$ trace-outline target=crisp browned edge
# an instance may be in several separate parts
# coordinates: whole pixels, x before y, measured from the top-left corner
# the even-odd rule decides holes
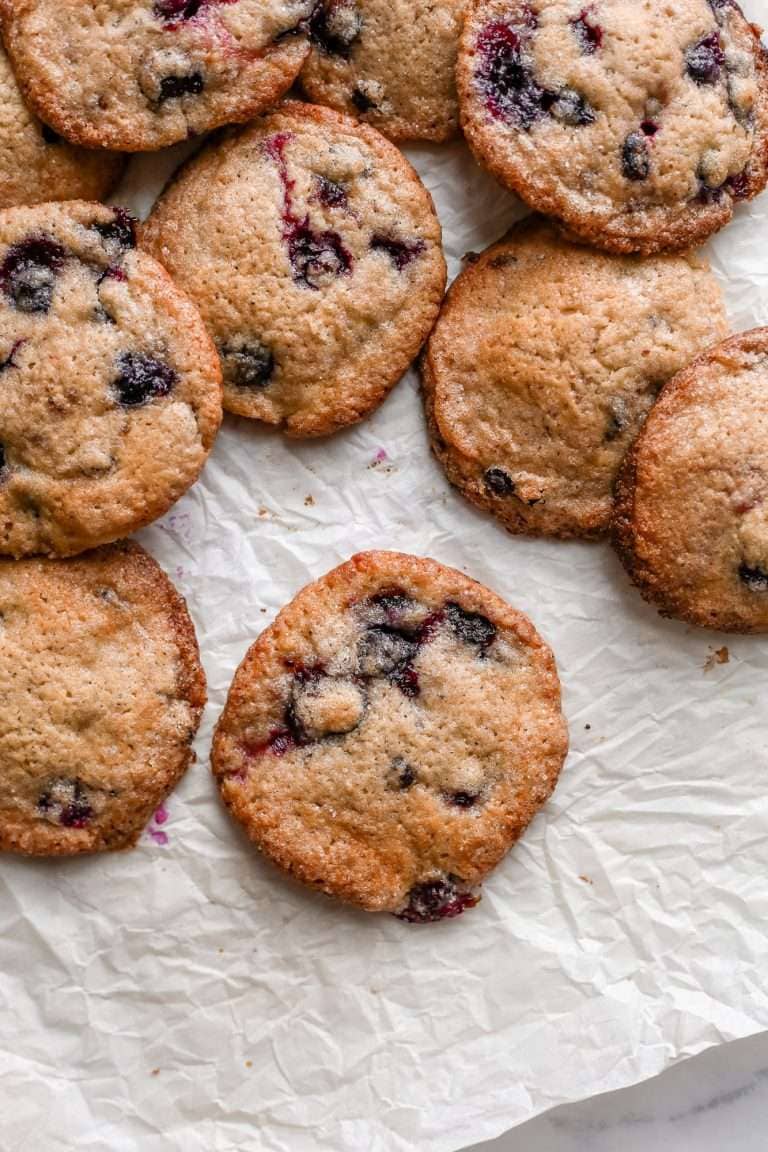
[[[768,349],[768,327],[761,327],[734,335],[704,351],[664,386],[643,427],[623,460],[616,482],[614,505],[611,523],[611,542],[630,579],[646,601],[654,605],[663,617],[678,619],[700,628],[737,633],[768,632],[768,628],[754,628],[731,616],[699,613],[693,609],[683,607],[674,593],[665,588],[651,564],[640,556],[638,546],[643,534],[643,528],[636,516],[636,495],[640,462],[648,431],[686,399],[686,394],[696,382],[700,368],[725,354]]]
[[[175,637],[179,664],[179,697],[186,700],[192,709],[193,725],[190,742],[180,747],[177,763],[166,773],[161,793],[153,799],[153,807],[161,804],[175,787],[195,758],[192,743],[197,732],[207,699],[206,677],[201,662],[196,632],[185,600],[156,560],[136,541],[122,540],[73,557],[71,563],[79,563],[91,557],[97,560],[116,560],[120,557],[151,585],[151,595],[158,607],[165,610]],[[0,852],[45,858],[75,857],[109,851],[124,851],[135,847],[146,825],[131,831],[124,841],[105,843],[102,839],[82,844],[70,843],[56,850],[27,848],[23,849],[6,841],[0,828]],[[68,561],[50,560],[41,563],[60,564]],[[9,565],[16,561],[5,560]]]
[[[50,126],[70,144],[95,150],[114,151],[131,153],[160,151],[182,141],[185,136],[150,143],[143,135],[126,132],[118,137],[113,131],[106,136],[76,117],[60,116],[56,101],[30,81],[24,68],[20,68],[15,46],[18,35],[14,21],[24,14],[13,10],[21,7],[20,0],[0,0],[0,32],[17,80],[26,102],[38,118]],[[295,82],[310,51],[309,39],[304,37],[305,51],[298,66],[287,84],[277,83],[267,97],[256,98],[255,92],[251,102],[212,119],[206,131],[214,130],[229,124],[243,124],[268,110]],[[290,41],[291,46],[297,46],[300,40],[297,36]]]
[[[221,799],[232,817],[264,857],[292,878],[305,886],[367,911],[393,911],[388,908],[373,907],[363,903],[340,882],[333,883],[327,872],[322,882],[318,882],[292,857],[290,840],[280,853],[267,849],[250,829],[246,807],[227,794],[223,786],[230,775],[220,760],[224,731],[230,734],[237,729],[230,727],[232,712],[237,713],[249,695],[252,684],[259,680],[261,658],[267,645],[302,600],[309,597],[319,585],[346,584],[349,573],[375,572],[382,561],[391,562],[392,558],[427,577],[437,577],[445,571],[462,583],[468,596],[475,595],[474,609],[480,604],[496,624],[514,631],[519,640],[536,654],[541,663],[542,693],[546,693],[561,721],[561,747],[552,751],[559,762],[547,781],[546,796],[534,806],[530,806],[525,819],[509,833],[504,849],[495,863],[472,883],[478,883],[496,867],[551,796],[558,782],[569,748],[568,723],[562,709],[560,682],[554,653],[538,632],[528,616],[514,608],[489,588],[456,569],[429,558],[391,551],[374,550],[355,554],[351,558],[304,587],[282,608],[275,619],[250,646],[235,672],[224,707],[215,726],[210,755],[211,768]]]
[[[414,185],[437,224],[438,234],[434,247],[434,254],[440,260],[440,278],[434,285],[434,303],[428,308],[428,291],[424,291],[424,319],[412,341],[404,345],[402,354],[398,359],[390,358],[387,372],[374,396],[363,405],[347,404],[342,418],[311,422],[306,418],[292,422],[292,417],[269,426],[274,427],[290,438],[303,439],[330,435],[364,419],[382,403],[416,359],[438,316],[447,280],[447,268],[442,246],[442,231],[431,194],[412,165],[396,146],[376,129],[348,115],[320,105],[307,104],[294,100],[284,100],[262,117],[243,128],[225,130],[209,141],[171,176],[153,206],[150,215],[139,230],[139,244],[157,260],[161,260],[159,249],[162,237],[162,225],[157,226],[157,218],[162,212],[166,195],[183,182],[187,175],[193,175],[216,159],[220,150],[234,148],[254,130],[262,130],[272,116],[296,116],[330,128],[337,128],[360,136],[368,146]],[[226,405],[225,409],[243,417],[266,423],[258,418]],[[413,327],[418,327],[414,318]]]
[[[484,9],[488,0],[468,0],[457,58],[457,86],[461,127],[468,145],[477,163],[491,174],[500,184],[514,192],[534,210],[562,219],[574,233],[599,248],[619,254],[638,253],[645,256],[665,252],[678,252],[697,247],[731,220],[736,204],[754,199],[768,185],[768,50],[760,43],[761,29],[747,20],[737,2],[731,1],[753,35],[758,80],[761,130],[756,133],[753,152],[747,167],[749,174],[746,196],[706,206],[707,211],[678,211],[666,227],[659,227],[656,216],[649,220],[642,231],[612,224],[588,214],[570,211],[564,199],[538,189],[526,178],[519,164],[511,163],[487,137],[485,132],[475,133],[471,105],[473,98],[474,17]],[[523,0],[509,0],[510,10]]]

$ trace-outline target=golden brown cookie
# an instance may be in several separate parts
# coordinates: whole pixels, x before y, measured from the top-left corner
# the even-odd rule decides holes
[[[193,757],[191,748],[205,701],[205,677],[200,664],[195,632],[184,602],[155,561],[139,546],[125,541],[69,560],[0,561],[0,850],[35,855],[67,855],[133,847],[151,815],[181,777]]]
[[[313,10],[314,0],[0,0],[0,22],[8,51],[24,95],[36,114],[65,138],[78,145],[132,152],[154,150],[225,124],[247,121],[274,103],[294,82],[309,49],[304,23]]]
[[[757,196],[768,180],[768,66],[757,28],[749,23],[734,0],[601,0],[471,0],[461,40],[457,75],[462,125],[477,160],[538,211],[559,217],[589,242],[609,250],[651,252],[693,248],[730,220],[736,203]]]
[[[473,891],[517,839],[554,788],[568,747],[554,657],[528,620],[485,587],[434,561],[391,552],[362,553],[302,590],[252,646],[236,674],[214,740],[212,763],[224,802],[258,847],[277,864],[308,885],[365,909],[394,912],[407,921],[425,921],[454,916],[478,901]]]
[[[122,537],[164,514],[196,479],[208,455],[222,417],[219,361],[197,310],[156,261],[135,249],[134,222],[125,210],[73,201],[9,209],[0,214],[0,553],[18,556],[36,553],[67,555]]]
[[[281,427],[289,436],[322,436],[363,418],[381,402],[417,354],[437,315],[446,281],[440,227],[430,195],[402,154],[376,131],[327,109],[292,101],[243,131],[216,142],[190,161],[160,199],[142,231],[141,242],[196,301],[221,355],[224,379],[224,405],[230,411]]]
[[[768,327],[737,335],[700,356],[667,385],[623,465],[618,484],[613,526],[615,544],[628,573],[646,599],[657,605],[663,615],[677,617],[697,626],[735,632],[768,632]]]
[[[723,338],[728,331],[720,290],[706,263],[696,255],[620,256],[596,251],[572,240],[542,218],[536,216],[515,227],[507,237],[470,262],[452,286],[422,358],[422,379],[432,447],[450,479],[470,501],[493,513],[510,531],[563,537],[600,535],[608,529],[614,481],[623,457],[662,386],[704,348]]]

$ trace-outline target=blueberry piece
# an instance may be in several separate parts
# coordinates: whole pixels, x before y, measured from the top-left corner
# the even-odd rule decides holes
[[[38,812],[47,819],[58,823],[65,827],[74,828],[84,828],[94,815],[86,788],[79,779],[58,778],[51,781],[40,795],[37,802]]]
[[[479,798],[479,793],[473,793],[461,790],[445,793],[445,798],[448,803],[457,807],[466,809],[474,807]]]
[[[372,607],[381,609],[389,624],[395,624],[407,613],[413,611],[416,606],[415,601],[405,593],[398,589],[392,589],[377,594],[371,597],[368,602]]]
[[[685,53],[686,68],[690,77],[699,85],[714,85],[719,78],[722,66],[725,60],[725,56],[721,45],[719,30],[715,30],[687,49]]]
[[[596,119],[596,112],[581,94],[570,88],[564,88],[550,101],[545,98],[542,106],[558,121],[568,126],[576,127],[588,125],[594,123]]]
[[[414,886],[409,893],[408,903],[402,911],[396,914],[398,918],[411,923],[421,923],[438,921],[443,919],[456,917],[479,902],[479,898],[460,886],[460,882],[454,877],[449,876],[445,879],[436,879],[423,882]]]
[[[762,593],[768,592],[768,571],[758,566],[752,566],[742,563],[739,568],[738,573],[741,580],[751,592]]]
[[[168,100],[182,97],[186,95],[199,95],[204,89],[205,85],[202,73],[198,70],[186,75],[172,75],[161,78],[157,103],[162,104]]]
[[[195,17],[204,5],[205,0],[156,0],[153,11],[155,16],[167,22],[177,22],[189,20]]]
[[[219,350],[225,381],[232,386],[247,389],[262,389],[267,387],[272,380],[275,368],[275,360],[271,351],[257,340],[250,343],[224,344]]]
[[[736,175],[729,178],[725,183],[724,187],[732,196],[736,200],[746,200],[749,196],[749,175],[746,169]]]
[[[357,652],[358,665],[361,675],[368,677],[389,676],[399,667],[409,664],[417,655],[419,645],[417,640],[392,627],[376,625],[365,630],[358,643]]]
[[[511,476],[504,470],[498,467],[493,467],[486,470],[483,476],[484,483],[486,487],[492,494],[500,496],[509,496],[514,494],[515,490],[515,483]]]
[[[93,226],[99,234],[107,247],[115,247],[120,251],[126,251],[136,247],[136,218],[124,208],[117,207],[113,211],[113,220],[106,222],[99,222]]]
[[[316,178],[316,190],[317,200],[326,207],[335,207],[346,208],[348,203],[347,194],[345,189],[342,185],[319,174]]]
[[[294,280],[314,290],[319,289],[319,282],[330,276],[338,277],[349,273],[352,266],[352,257],[344,245],[339,234],[332,230],[316,231],[310,225],[307,217],[302,221],[288,221],[284,235],[287,242],[290,262],[292,267]]]
[[[486,649],[494,640],[497,630],[494,624],[483,615],[478,613],[468,612],[455,602],[446,602],[445,611],[447,620],[457,637],[467,644],[478,646],[482,649]]]
[[[361,113],[365,113],[376,108],[375,102],[359,87],[355,86],[351,95],[351,101],[355,108]]]
[[[392,760],[386,775],[386,784],[388,789],[396,791],[406,791],[413,786],[417,778],[416,770],[402,757],[397,757]]]
[[[138,407],[169,394],[178,379],[177,373],[167,364],[143,353],[127,352],[120,355],[117,362],[118,374],[112,383],[112,389],[116,392],[119,403],[125,407]]]
[[[659,123],[649,119],[645,119],[640,126],[643,135],[650,138],[654,137],[660,129]]]
[[[405,664],[395,668],[388,676],[389,681],[393,684],[408,698],[416,698],[420,693],[420,685],[418,673],[414,669],[411,664]]]
[[[582,52],[586,55],[593,55],[602,45],[604,32],[599,24],[590,23],[592,14],[589,8],[584,8],[579,15],[571,20],[570,24],[578,40]]]
[[[28,313],[47,313],[51,306],[56,277],[66,260],[66,251],[57,241],[43,235],[29,237],[10,248],[0,268],[0,285],[4,294],[18,311]]]
[[[41,134],[44,142],[50,145],[55,145],[61,143],[61,137],[51,128],[45,124],[41,124]]]
[[[6,454],[4,446],[0,441],[0,478],[2,475],[6,470],[7,466]]]
[[[623,175],[630,181],[643,181],[648,178],[650,171],[650,157],[646,139],[642,132],[632,131],[626,138],[623,145],[621,159]]]
[[[616,397],[609,403],[609,412],[605,435],[605,440],[611,442],[620,436],[627,427],[629,422],[629,414],[625,400],[620,397]]]
[[[327,54],[348,59],[353,45],[359,36],[362,29],[362,17],[355,0],[318,0],[308,22],[308,31],[311,42]]]
[[[373,251],[381,251],[387,255],[396,269],[401,271],[421,254],[425,249],[425,243],[420,240],[405,241],[377,233],[371,237],[370,246]]]
[[[493,21],[482,30],[476,43],[479,60],[478,79],[486,97],[486,108],[495,117],[511,123],[526,131],[544,114],[547,95],[542,87],[536,81],[533,66],[523,50],[531,29],[536,26],[534,17],[526,25],[513,25],[502,20]]]

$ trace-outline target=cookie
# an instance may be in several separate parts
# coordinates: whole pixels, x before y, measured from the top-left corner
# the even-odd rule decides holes
[[[393,140],[444,141],[458,132],[458,107],[455,86],[455,66],[464,0],[325,0],[317,5],[308,27],[312,49],[300,76],[301,86],[311,100],[361,118]]]
[[[462,126],[477,160],[535,209],[557,217],[596,246],[613,251],[651,253],[693,247],[730,221],[736,202],[751,199],[764,188],[768,177],[768,65],[758,32],[732,0],[603,0],[471,0],[460,44],[457,74]]]
[[[78,201],[12,208],[0,213],[0,553],[17,556],[41,553],[68,555],[117,539],[161,516],[197,478],[210,450],[221,419],[220,371],[217,356],[195,307],[154,259],[134,249],[134,221],[125,211]]]
[[[601,535],[609,526],[614,481],[623,457],[663,385],[704,348],[727,336],[728,328],[719,288],[705,261],[692,254],[648,256],[606,254],[574,242],[545,220],[533,217],[469,264],[453,284],[422,358],[422,379],[432,447],[450,479],[473,503],[495,514],[511,532],[564,537]]]
[[[0,0],[0,19],[7,48],[26,99],[43,121],[73,144],[124,151],[155,150],[228,123],[243,122],[264,111],[292,85],[310,49],[303,25],[313,9],[313,0]]]
[[[161,198],[141,232],[141,242],[196,301],[221,355],[224,380],[224,405],[229,411],[281,427],[289,436],[323,436],[362,418],[379,404],[415,358],[437,315],[446,277],[439,224],[428,192],[401,153],[374,130],[327,109],[293,102],[222,142],[217,142],[192,159]]]
[[[736,632],[768,632],[768,328],[761,328],[735,336],[700,356],[667,385],[623,465],[618,482],[613,525],[614,543],[630,576],[645,598],[656,605],[662,613],[701,627]]]
[[[23,101],[7,57],[0,46],[0,209],[17,205],[78,198],[99,200],[106,198],[119,179],[124,167],[124,158],[116,154],[95,152],[73,147],[33,116]]]
[[[252,840],[274,862],[306,884],[369,911],[390,911],[411,922],[453,917],[477,902],[476,887],[509,849],[553,791],[568,747],[554,657],[528,620],[484,586],[434,561],[391,552],[362,553],[302,590],[252,646],[236,674],[214,738],[212,764],[224,802]]]
[[[154,811],[178,781],[193,758],[191,747],[205,702],[205,682],[193,626],[183,600],[155,561],[138,545],[125,541],[65,561],[0,559],[0,850],[37,855],[64,855],[132,847]]]

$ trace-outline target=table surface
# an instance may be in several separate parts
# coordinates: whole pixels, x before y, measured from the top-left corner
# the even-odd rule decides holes
[[[768,1033],[713,1049],[676,1065],[662,1075],[634,1087],[558,1108],[493,1141],[473,1146],[471,1152],[650,1152],[663,1148],[665,1152],[765,1152],[768,1147]]]

